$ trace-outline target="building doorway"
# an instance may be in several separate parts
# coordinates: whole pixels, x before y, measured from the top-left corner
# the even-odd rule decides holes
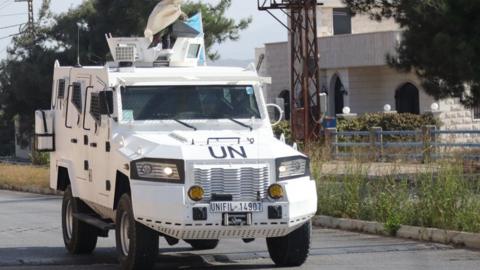
[[[335,115],[344,113],[343,112],[343,108],[345,107],[345,102],[344,97],[346,93],[346,90],[339,76],[335,75],[333,82],[334,98],[334,106],[333,111]]]
[[[291,113],[290,108],[291,99],[290,95],[290,91],[286,90],[284,90],[279,94],[279,98],[283,99],[284,103],[284,110],[285,116],[284,114],[285,120],[290,120]]]
[[[420,114],[419,95],[419,91],[417,87],[411,83],[406,83],[396,90],[395,96],[396,106],[396,111],[399,113],[403,113]]]

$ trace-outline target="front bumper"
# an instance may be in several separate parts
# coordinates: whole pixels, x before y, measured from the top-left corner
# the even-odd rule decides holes
[[[166,201],[162,194],[162,188],[142,188],[136,187],[132,188],[134,213],[137,221],[163,234],[179,239],[219,239],[280,237],[288,234],[311,219],[317,211],[317,198],[315,181],[308,179],[279,182],[284,188],[286,196],[280,201],[263,201],[263,212],[251,212],[251,225],[225,226],[223,213],[211,213],[208,209],[206,220],[193,220],[193,208],[209,208],[209,203],[191,203],[187,201],[183,204]],[[281,217],[269,217],[268,210],[269,206],[282,207]],[[175,192],[170,189],[170,198],[176,198],[180,197],[186,200],[185,196],[175,196]],[[183,187],[180,194],[185,194]],[[149,193],[154,192],[156,196]]]

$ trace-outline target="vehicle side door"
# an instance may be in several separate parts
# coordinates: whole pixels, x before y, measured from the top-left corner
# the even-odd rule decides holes
[[[90,175],[94,184],[95,196],[95,202],[101,206],[108,207],[110,199],[114,194],[113,186],[115,179],[110,179],[111,174],[110,171],[110,150],[109,141],[111,129],[110,126],[110,118],[106,115],[97,114],[107,105],[113,107],[111,91],[105,89],[104,85],[95,82],[88,94],[88,110],[85,119],[85,124],[89,131],[89,145],[88,158],[90,165]]]

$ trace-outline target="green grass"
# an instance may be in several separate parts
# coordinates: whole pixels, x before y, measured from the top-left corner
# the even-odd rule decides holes
[[[465,175],[463,166],[450,163],[442,164],[440,171],[436,173],[421,173],[410,176],[407,178],[395,177],[395,172],[392,172],[392,176],[374,179],[370,178],[353,163],[351,170],[343,177],[321,176],[317,170],[312,171],[318,182],[319,209],[318,214],[336,217],[358,219],[385,223],[385,229],[394,235],[401,225],[410,225],[473,232],[480,232],[480,177],[469,177]],[[316,167],[314,161],[311,167]]]

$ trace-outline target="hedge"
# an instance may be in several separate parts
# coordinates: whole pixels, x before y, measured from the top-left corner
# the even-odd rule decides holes
[[[418,130],[425,126],[429,125],[440,126],[440,122],[430,113],[419,115],[404,113],[400,114],[394,113],[367,113],[353,119],[338,119],[337,128],[340,131],[367,131],[374,127],[380,127],[384,130],[390,131],[409,130]]]

